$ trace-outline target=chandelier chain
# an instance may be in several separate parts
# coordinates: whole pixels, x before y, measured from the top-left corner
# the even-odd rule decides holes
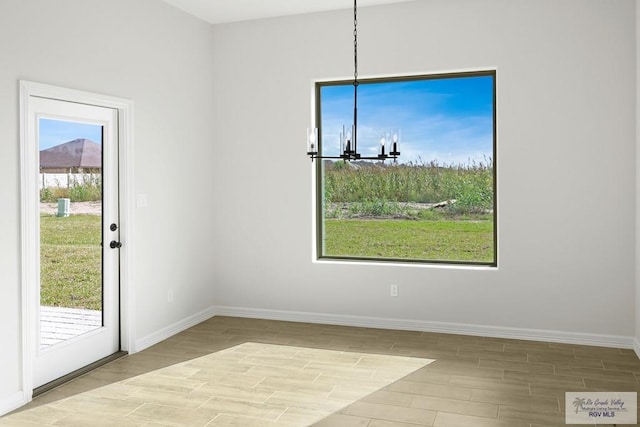
[[[354,0],[354,28],[353,32],[354,40],[354,85],[357,84],[358,73],[358,69],[357,42],[357,5],[356,0]]]

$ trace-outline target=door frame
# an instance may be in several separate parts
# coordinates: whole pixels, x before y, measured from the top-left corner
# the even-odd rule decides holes
[[[109,108],[117,110],[118,119],[119,169],[118,173],[120,217],[119,225],[120,239],[123,243],[120,253],[120,350],[135,353],[135,316],[134,293],[132,288],[134,239],[133,226],[134,172],[133,149],[133,102],[126,99],[28,81],[19,80],[20,98],[20,144],[21,178],[21,302],[22,366],[22,389],[24,404],[33,399],[34,371],[38,325],[37,326],[37,309],[38,295],[36,291],[39,263],[38,243],[40,238],[37,219],[39,214],[38,179],[39,163],[38,148],[29,143],[29,134],[34,130],[28,129],[29,97],[39,97]]]

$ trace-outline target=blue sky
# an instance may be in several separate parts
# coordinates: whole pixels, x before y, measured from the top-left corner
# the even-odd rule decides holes
[[[361,83],[358,88],[358,150],[363,155],[376,155],[381,132],[390,129],[400,129],[401,137],[399,163],[436,161],[441,164],[467,164],[471,161],[482,162],[493,158],[493,76],[467,76],[452,78],[374,83]],[[341,86],[323,86],[321,90],[323,155],[337,155],[339,151],[339,135],[343,125],[350,127],[353,120],[353,85],[349,83]]]
[[[74,122],[40,118],[39,121],[39,140],[40,150],[42,150],[80,138],[88,139],[101,145],[102,141],[102,126],[100,125]]]

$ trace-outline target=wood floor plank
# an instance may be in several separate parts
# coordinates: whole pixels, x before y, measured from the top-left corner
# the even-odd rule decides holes
[[[361,401],[353,404],[341,412],[344,414],[396,422],[415,424],[425,426],[432,426],[437,412],[418,408],[410,408],[388,405],[384,405]]]
[[[438,412],[434,421],[433,427],[529,427],[530,423],[510,420],[500,420],[493,418],[487,418],[465,415],[442,412]]]
[[[640,361],[632,350],[424,332],[399,331],[226,317],[214,317],[143,351],[117,360],[39,397],[15,413],[0,418],[0,426],[90,425],[163,427],[183,425],[204,426],[267,426],[294,427],[309,425],[327,426],[406,427],[427,426],[450,427],[534,427],[564,425],[565,392],[595,390],[640,391]]]
[[[453,413],[483,417],[488,418],[497,418],[498,414],[498,404],[474,402],[463,400],[449,399],[437,397],[419,396],[414,396],[411,402],[411,407],[416,408]]]

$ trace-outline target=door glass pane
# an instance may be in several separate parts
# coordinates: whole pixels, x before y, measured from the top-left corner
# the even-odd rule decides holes
[[[45,348],[101,327],[103,323],[102,243],[102,152],[103,130],[101,125],[41,118],[38,122],[39,132],[40,168],[39,180],[40,204],[40,348]]]

